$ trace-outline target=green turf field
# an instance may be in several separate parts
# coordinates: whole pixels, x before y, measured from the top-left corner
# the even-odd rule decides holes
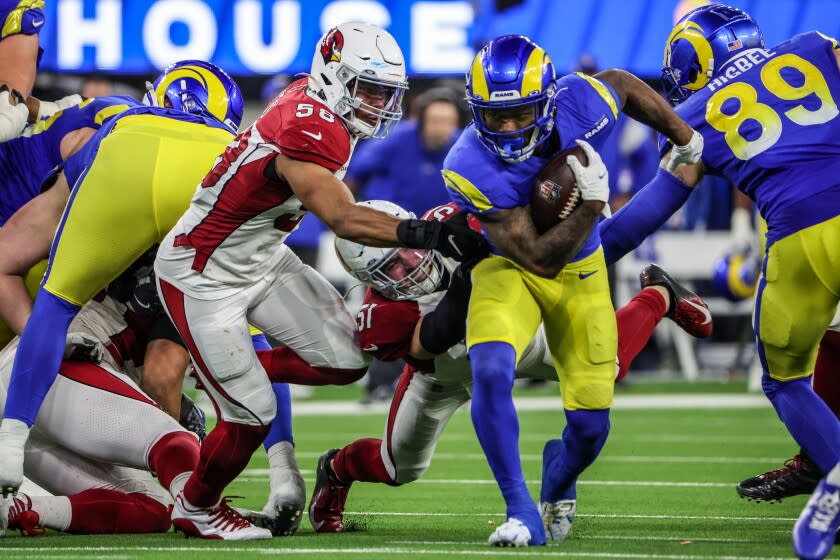
[[[145,536],[72,536],[49,532],[44,538],[22,538],[13,533],[0,542],[0,558],[161,558],[261,558],[267,556],[317,558],[457,558],[497,556],[587,558],[791,558],[790,530],[807,497],[798,497],[779,504],[757,504],[738,499],[733,485],[742,478],[779,465],[794,452],[794,446],[770,407],[738,409],[635,410],[620,408],[613,412],[611,436],[600,458],[584,475],[578,485],[578,516],[569,541],[536,549],[491,549],[484,545],[495,524],[503,522],[503,503],[472,431],[469,415],[463,410],[456,415],[440,443],[434,463],[422,481],[399,488],[358,483],[350,493],[347,519],[360,530],[340,535],[314,535],[306,518],[297,536],[243,544],[200,541],[173,534]],[[337,416],[314,415],[295,418],[298,458],[311,490],[316,458],[327,448],[340,446],[359,436],[381,436],[385,417],[382,413]],[[534,495],[538,497],[542,442],[561,433],[564,422],[561,413],[546,410],[521,412],[523,466]],[[264,455],[258,452],[246,473],[227,493],[244,497],[233,505],[261,509],[267,486]]]

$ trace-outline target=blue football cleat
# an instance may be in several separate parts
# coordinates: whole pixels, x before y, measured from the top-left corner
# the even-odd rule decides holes
[[[840,520],[840,487],[830,484],[827,477],[822,479],[803,510],[795,525],[793,532],[793,548],[798,557],[804,559],[823,559],[829,554],[834,543]]]

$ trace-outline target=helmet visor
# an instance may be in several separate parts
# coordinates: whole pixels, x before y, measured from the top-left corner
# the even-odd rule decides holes
[[[402,102],[404,94],[407,89],[407,84],[383,81],[370,76],[358,75],[348,86],[356,118],[368,125],[375,131],[371,137],[384,138],[392,124],[399,121],[402,117]]]
[[[442,264],[438,255],[433,251],[418,249],[403,248],[393,252],[380,262],[375,269],[371,271],[371,280],[377,290],[387,297],[397,300],[413,299],[432,293],[437,289],[441,279],[441,270]]]

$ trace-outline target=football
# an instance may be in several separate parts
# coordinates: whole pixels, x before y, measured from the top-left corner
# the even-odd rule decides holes
[[[583,149],[577,146],[559,154],[540,171],[535,180],[531,198],[531,214],[537,230],[540,235],[569,216],[582,202],[581,192],[577,186],[575,177],[565,159],[570,155],[574,155],[585,165],[589,162]]]

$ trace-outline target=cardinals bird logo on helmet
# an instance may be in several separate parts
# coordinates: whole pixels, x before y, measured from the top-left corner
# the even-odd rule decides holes
[[[325,64],[332,62],[341,62],[341,51],[344,45],[344,39],[343,35],[339,29],[335,28],[324,37],[321,45],[320,50],[322,56]]]

